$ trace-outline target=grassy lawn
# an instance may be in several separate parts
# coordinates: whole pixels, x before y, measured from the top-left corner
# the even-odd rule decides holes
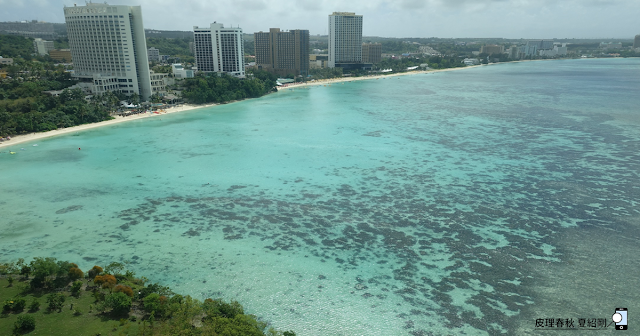
[[[142,326],[140,321],[133,322],[125,319],[120,322],[120,318],[102,314],[95,309],[96,304],[92,292],[81,290],[79,298],[75,298],[67,291],[62,292],[66,297],[62,311],[48,312],[46,299],[47,293],[30,292],[28,282],[23,282],[16,279],[10,288],[7,278],[3,277],[0,281],[0,304],[20,296],[26,300],[26,308],[21,313],[0,314],[0,336],[12,335],[14,324],[20,314],[30,314],[35,318],[36,328],[27,335],[58,335],[62,336],[87,335],[137,335]],[[40,309],[35,312],[29,312],[29,306],[35,297],[40,303]],[[77,308],[83,313],[77,316],[73,315]],[[90,304],[95,308],[90,313]]]

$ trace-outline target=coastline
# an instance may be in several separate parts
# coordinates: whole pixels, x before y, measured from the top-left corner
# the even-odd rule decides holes
[[[185,104],[178,106],[169,108],[158,114],[154,113],[142,113],[135,115],[125,117],[117,116],[113,119],[95,123],[79,125],[71,127],[44,132],[17,135],[10,140],[0,143],[0,148],[8,147],[26,142],[38,140],[46,138],[53,137],[105,126],[117,124],[129,121],[155,117],[167,114],[186,111],[218,105],[213,103],[211,104],[197,105]]]
[[[440,69],[407,72],[390,74],[388,75],[380,75],[357,77],[349,77],[326,79],[317,80],[312,82],[298,83],[292,83],[285,86],[276,87],[278,91],[312,86],[327,85],[338,83],[365,80],[375,80],[384,79],[388,77],[393,77],[411,75],[425,74],[441,72],[455,71],[474,68],[486,65],[474,65],[464,67]]]
[[[159,114],[151,113],[143,113],[126,117],[116,116],[115,119],[90,124],[86,124],[60,129],[45,132],[17,135],[10,140],[6,141],[0,143],[0,148],[4,148],[9,147],[23,143],[72,133],[110,125],[118,124],[124,122],[154,117],[172,113],[188,111],[203,108],[219,105],[215,103],[199,105],[185,104],[176,107],[172,107]],[[313,82],[309,82],[291,85],[284,87],[278,87],[277,91],[306,87],[313,86],[326,85],[361,80],[377,80],[382,78],[422,74],[426,74],[439,72],[454,71],[478,67],[483,65],[474,65],[465,67],[420,71],[415,71],[385,75],[380,75],[361,77],[348,77],[318,80]]]

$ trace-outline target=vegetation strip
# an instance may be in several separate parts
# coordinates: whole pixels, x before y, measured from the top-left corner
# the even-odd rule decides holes
[[[236,301],[226,302],[221,299],[207,299],[202,302],[194,298],[173,293],[169,288],[156,283],[152,284],[146,277],[136,277],[134,272],[125,269],[125,263],[113,262],[104,268],[96,265],[86,273],[79,269],[77,264],[48,257],[37,257],[27,264],[22,258],[15,262],[0,264],[0,300],[2,304],[0,316],[0,330],[13,332],[15,336],[32,333],[51,335],[203,335],[296,336],[293,331],[278,332],[253,315],[246,314],[241,304]]]

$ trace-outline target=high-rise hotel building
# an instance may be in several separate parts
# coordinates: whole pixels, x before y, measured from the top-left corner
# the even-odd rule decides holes
[[[353,68],[362,67],[362,34],[363,16],[350,12],[335,12],[329,16],[329,67],[334,68],[334,67]]]
[[[109,5],[105,3],[87,3],[85,6],[64,7],[64,12],[70,48],[74,66],[74,76],[80,79],[79,85],[93,93],[99,94],[109,91],[120,91],[128,95],[138,93],[144,102],[152,93],[143,20],[140,6]]]
[[[309,30],[300,30],[282,31],[278,28],[271,28],[269,32],[258,32],[254,33],[254,44],[256,56],[256,65],[260,68],[281,76],[294,75],[300,75],[307,76],[309,68]]]
[[[194,26],[194,53],[197,70],[203,72],[209,72],[226,73],[241,78],[245,76],[244,59],[243,32],[241,28],[224,28],[223,24],[219,24],[214,22],[209,27],[201,28]]]

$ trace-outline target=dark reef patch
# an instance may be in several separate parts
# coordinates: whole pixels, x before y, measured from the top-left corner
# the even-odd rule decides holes
[[[83,206],[81,205],[73,205],[56,211],[56,214],[64,214],[70,212],[79,210],[83,208]]]

